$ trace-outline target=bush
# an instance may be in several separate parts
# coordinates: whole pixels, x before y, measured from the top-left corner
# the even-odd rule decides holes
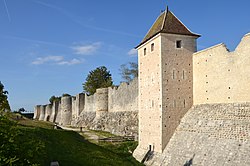
[[[1,166],[8,165],[29,166],[32,166],[39,165],[34,162],[41,153],[42,155],[43,149],[43,144],[40,142],[35,141],[29,138],[27,138],[21,133],[17,127],[17,123],[14,121],[10,120],[7,116],[2,114],[0,116],[0,164]]]

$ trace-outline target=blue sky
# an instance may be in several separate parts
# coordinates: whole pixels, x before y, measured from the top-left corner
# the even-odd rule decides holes
[[[167,3],[170,9],[191,31],[203,35],[198,41],[198,50],[203,49],[214,45],[223,42],[232,50],[236,47],[243,35],[250,32],[250,1],[246,0],[234,1],[222,0],[218,1],[214,0],[207,1],[193,0],[186,1],[182,0],[167,1],[161,0],[128,0],[124,1],[110,0],[103,1],[97,0],[9,0],[0,0],[0,80],[9,92],[9,101],[13,110],[23,107],[29,111],[33,110],[34,105],[48,103],[48,99],[53,95],[59,96],[64,93],[68,93],[74,95],[82,91],[82,85],[89,71],[103,65],[109,69],[113,77],[115,84],[119,84],[121,80],[119,73],[119,69],[120,65],[128,62],[137,62],[137,56],[133,48],[140,42],[162,10],[164,10]]]

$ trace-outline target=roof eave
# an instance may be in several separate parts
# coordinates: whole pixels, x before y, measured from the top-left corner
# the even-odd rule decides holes
[[[135,47],[134,48],[136,49],[142,45],[147,42],[160,33],[162,32],[160,31],[154,34],[154,35],[142,42],[138,45]]]
[[[190,34],[184,34],[178,33],[164,32],[162,30],[158,32],[146,40],[142,42],[138,45],[135,47],[134,48],[136,49],[140,47],[142,45],[147,42],[154,37],[160,33],[173,34],[179,35],[194,36],[198,38],[202,36],[198,34],[192,34],[194,33]]]

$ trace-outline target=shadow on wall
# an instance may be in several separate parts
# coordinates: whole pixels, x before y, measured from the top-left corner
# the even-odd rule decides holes
[[[192,166],[193,164],[193,160],[195,156],[195,153],[192,158],[190,160],[186,161],[186,163],[182,166]]]

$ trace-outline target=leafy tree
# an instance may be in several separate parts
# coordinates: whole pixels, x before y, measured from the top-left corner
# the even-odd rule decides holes
[[[84,92],[90,95],[94,94],[98,88],[104,88],[112,86],[113,84],[112,78],[110,73],[105,66],[100,66],[102,67],[99,67],[94,70],[90,71],[86,79],[86,81],[87,82],[83,83],[83,88]]]
[[[5,89],[4,91],[4,86],[1,82],[0,80],[0,111],[10,110],[10,108],[9,103],[7,99],[8,98],[7,95],[8,93]]]
[[[61,97],[57,97],[53,95],[53,96],[50,97],[49,101],[52,105],[54,101],[60,101],[61,99]]]
[[[72,95],[65,93],[61,95],[63,96],[61,97],[68,97]]]
[[[138,64],[134,62],[130,62],[126,64],[123,64],[121,65],[119,71],[120,69],[120,73],[122,78],[125,82],[129,82],[133,80],[134,78],[138,77]]]
[[[23,108],[19,108],[18,111],[20,113],[26,112],[27,111]]]

